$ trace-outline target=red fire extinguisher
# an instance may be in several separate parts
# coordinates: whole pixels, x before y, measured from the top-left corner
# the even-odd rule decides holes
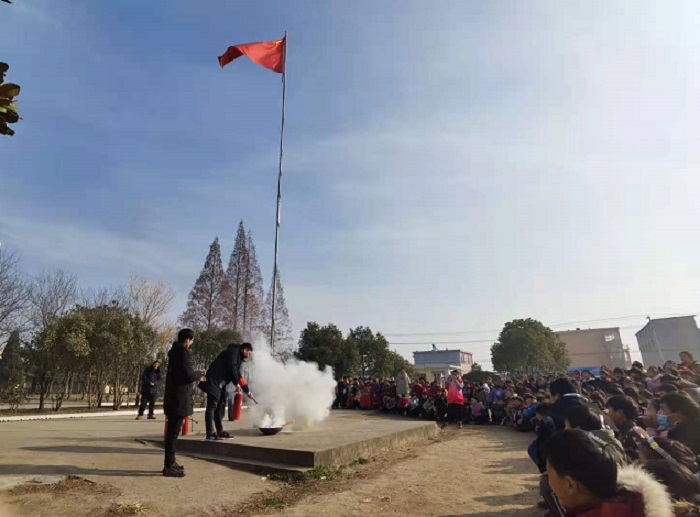
[[[236,393],[233,404],[232,412],[233,420],[240,420],[242,408],[243,397],[243,393]]]

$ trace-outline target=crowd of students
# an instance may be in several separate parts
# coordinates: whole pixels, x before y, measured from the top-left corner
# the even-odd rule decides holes
[[[404,370],[395,380],[343,378],[338,383],[334,408],[367,409],[435,420],[443,427],[452,423],[460,427],[466,424],[507,426],[518,432],[529,432],[535,435],[527,452],[541,473],[540,492],[543,498],[542,505],[551,515],[573,517],[623,516],[637,517],[700,516],[700,482],[698,472],[698,459],[700,452],[700,366],[689,352],[682,352],[679,363],[668,361],[661,367],[646,367],[636,361],[629,370],[601,366],[599,376],[589,371],[574,371],[567,374],[511,375],[471,382],[454,371],[444,383],[419,381],[413,385]]]

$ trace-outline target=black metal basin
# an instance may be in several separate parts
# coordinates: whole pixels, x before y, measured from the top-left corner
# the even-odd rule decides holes
[[[283,428],[284,427],[260,427],[259,429],[262,434],[267,436],[274,435],[280,432]]]

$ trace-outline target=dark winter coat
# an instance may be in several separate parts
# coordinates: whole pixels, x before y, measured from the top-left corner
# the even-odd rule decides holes
[[[183,344],[175,342],[168,353],[169,359],[166,377],[166,381],[164,401],[164,412],[167,417],[185,417],[193,414],[193,404],[191,386],[194,382],[201,378],[202,373],[194,370],[190,353]]]
[[[668,432],[668,438],[681,442],[691,449],[695,454],[700,456],[700,419],[696,419],[683,422],[677,423],[675,427]]]
[[[206,381],[199,383],[199,388],[206,393],[213,396],[218,399],[221,397],[222,389],[229,383],[240,384],[244,392],[248,393],[249,389],[245,380],[241,374],[241,367],[243,360],[240,345],[232,344],[220,353],[212,363],[206,373]]]
[[[149,365],[144,371],[142,376],[142,380],[141,395],[151,397],[157,396],[157,386],[161,379],[161,374],[160,369],[155,369],[153,365]]]

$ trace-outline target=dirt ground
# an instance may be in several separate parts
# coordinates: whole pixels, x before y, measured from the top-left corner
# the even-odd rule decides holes
[[[535,508],[537,500],[537,474],[526,453],[526,446],[532,437],[501,428],[468,427],[460,431],[453,429],[440,432],[438,439],[425,445],[388,452],[323,477],[303,483],[287,483],[184,457],[188,475],[185,479],[168,479],[158,475],[163,451],[149,448],[124,437],[125,432],[133,433],[133,424],[112,422],[108,427],[114,436],[105,436],[105,418],[82,424],[81,436],[71,439],[55,436],[63,424],[56,422],[43,424],[42,431],[30,434],[17,424],[1,424],[0,429],[0,486],[15,486],[0,492],[0,517],[116,517],[146,515],[156,517],[204,516],[213,517],[256,516],[429,516],[433,517],[488,516],[510,517],[541,516],[543,512]],[[70,474],[71,478],[49,485],[19,484],[39,475]]]

